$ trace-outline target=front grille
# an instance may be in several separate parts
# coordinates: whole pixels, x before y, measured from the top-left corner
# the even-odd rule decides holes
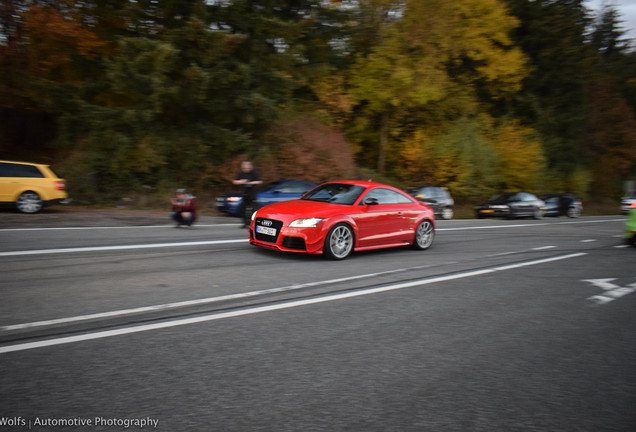
[[[305,240],[303,238],[299,237],[285,237],[283,240],[282,246],[289,249],[300,250],[306,250]]]
[[[255,223],[255,230],[254,235],[255,239],[261,241],[265,242],[276,243],[281,229],[283,225],[282,221],[275,220],[262,218],[256,218]],[[274,230],[272,235],[263,231],[271,231]]]

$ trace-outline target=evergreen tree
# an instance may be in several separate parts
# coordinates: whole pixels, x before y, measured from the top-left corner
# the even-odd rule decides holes
[[[585,161],[581,146],[581,142],[586,123],[584,85],[592,77],[593,53],[585,40],[590,18],[581,0],[507,0],[511,12],[522,22],[515,34],[515,40],[530,59],[531,71],[525,82],[517,103],[514,107],[515,113],[528,125],[534,125],[541,134],[548,167],[554,178],[566,184],[570,178],[574,178]]]

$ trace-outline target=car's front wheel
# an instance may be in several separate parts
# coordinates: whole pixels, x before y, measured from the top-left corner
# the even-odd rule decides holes
[[[344,223],[340,223],[331,228],[325,240],[324,250],[324,254],[327,258],[337,260],[342,260],[351,254],[354,244],[354,236],[352,228],[348,225]]]
[[[37,193],[30,191],[21,194],[18,198],[16,202],[16,206],[19,211],[23,213],[35,213],[39,211],[43,206],[43,202],[41,198]]]
[[[434,227],[433,223],[429,220],[423,220],[418,226],[415,233],[415,239],[413,245],[412,245],[414,249],[423,250],[428,249],[432,244],[434,239],[435,233]]]

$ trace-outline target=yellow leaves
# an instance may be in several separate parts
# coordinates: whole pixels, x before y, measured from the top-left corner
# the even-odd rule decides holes
[[[58,11],[44,7],[34,6],[24,13],[25,28],[29,39],[28,52],[31,70],[34,74],[49,73],[55,70],[59,71],[71,64],[73,55],[79,55],[91,59],[96,57],[105,45],[95,34],[81,26],[78,22],[66,18]]]
[[[499,159],[499,174],[501,181],[509,191],[524,189],[533,190],[536,186],[535,182],[541,172],[544,168],[545,162],[541,144],[539,140],[535,137],[532,129],[522,126],[516,121],[510,121],[499,126],[493,131],[492,140]]]
[[[496,0],[435,0],[427,1],[411,0],[408,5],[409,11],[405,16],[406,36],[411,44],[418,46],[427,55],[434,55],[441,62],[449,61],[461,70],[461,75],[465,85],[470,85],[481,79],[488,84],[490,93],[496,96],[505,93],[513,93],[519,90],[521,81],[527,73],[525,56],[520,49],[514,46],[509,33],[519,24],[517,19],[508,14],[503,2]],[[467,69],[465,65],[467,58],[473,66],[474,70]]]
[[[317,81],[312,87],[314,92],[323,105],[325,110],[332,116],[336,124],[342,124],[350,113],[352,109],[351,104],[346,94],[345,87],[345,80],[343,76],[339,75],[332,75]]]
[[[510,190],[535,190],[537,180],[543,172],[545,163],[541,143],[536,139],[533,129],[522,126],[517,121],[509,121],[498,124],[487,115],[470,118],[464,118],[449,124],[444,128],[439,130],[419,128],[400,143],[400,156],[403,166],[398,171],[400,178],[408,184],[432,184],[446,186],[459,195],[481,197],[501,189]]]

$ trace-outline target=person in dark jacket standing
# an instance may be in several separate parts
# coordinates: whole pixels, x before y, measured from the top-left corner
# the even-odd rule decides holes
[[[193,224],[197,217],[196,204],[196,198],[193,196],[187,193],[186,189],[177,189],[175,197],[171,199],[172,210],[171,215],[172,219],[177,223],[176,227],[184,226],[189,227]]]
[[[260,177],[253,167],[252,163],[248,161],[241,162],[241,169],[233,182],[233,184],[242,186],[242,199],[241,214],[243,218],[243,228],[247,228],[250,223],[251,216],[254,210],[257,190],[256,186],[262,184]]]

